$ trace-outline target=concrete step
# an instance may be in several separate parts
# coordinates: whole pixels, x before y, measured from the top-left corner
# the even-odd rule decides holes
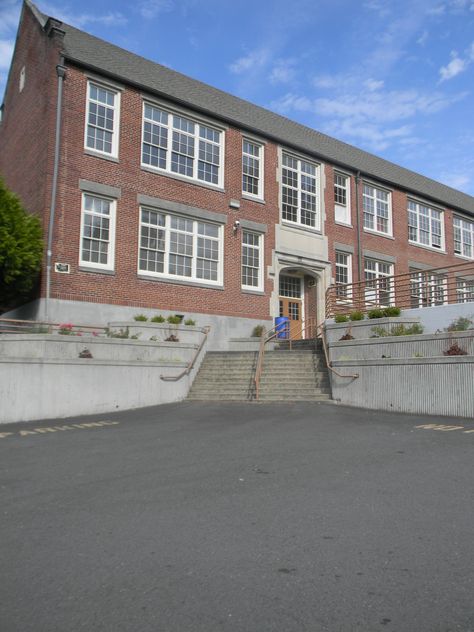
[[[325,394],[303,395],[304,396],[295,395],[290,397],[286,397],[282,394],[278,395],[268,395],[261,393],[259,395],[259,402],[282,401],[326,401],[331,399],[330,394]]]

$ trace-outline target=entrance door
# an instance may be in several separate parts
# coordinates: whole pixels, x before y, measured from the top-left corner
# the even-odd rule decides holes
[[[290,330],[290,338],[302,338],[302,311],[301,288],[301,279],[297,277],[293,277],[280,275],[280,298],[279,302],[280,308],[280,316],[285,316],[289,318]]]

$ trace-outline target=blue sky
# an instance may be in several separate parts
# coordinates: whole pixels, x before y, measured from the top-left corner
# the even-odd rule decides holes
[[[253,0],[71,0],[38,0],[37,5],[43,12],[141,55],[262,106],[439,181],[474,195],[474,0],[268,0],[260,2]],[[21,6],[20,0],[0,0],[0,95],[3,94]]]

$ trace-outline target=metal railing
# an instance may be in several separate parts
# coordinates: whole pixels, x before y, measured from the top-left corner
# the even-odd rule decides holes
[[[0,318],[0,334],[59,334],[77,336],[87,335],[100,336],[106,336],[108,331],[106,327],[95,325],[74,325],[71,323],[55,323],[44,321],[40,321]]]
[[[190,373],[193,368],[195,363],[201,352],[207,339],[210,330],[210,326],[206,326],[200,329],[204,335],[193,357],[190,361],[185,369],[179,374],[174,376],[170,376],[160,375],[160,379],[164,381],[177,381],[186,375]]]
[[[318,327],[321,332],[321,337],[323,349],[327,366],[330,371],[339,377],[344,378],[348,378],[355,379],[359,378],[359,373],[349,374],[342,374],[338,371],[332,367],[332,363],[330,362],[328,352],[325,331],[325,323],[321,323]]]
[[[332,285],[327,289],[325,310],[327,319],[338,314],[347,314],[355,310],[365,312],[374,308],[396,306],[402,309],[407,309],[468,302],[474,301],[474,261],[466,261],[456,265],[426,269],[413,269],[408,273],[397,275],[379,277],[349,284]]]

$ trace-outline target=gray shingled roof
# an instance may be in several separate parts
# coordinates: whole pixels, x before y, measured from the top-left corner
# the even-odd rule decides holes
[[[408,192],[416,193],[452,208],[466,211],[474,215],[474,198],[464,193],[340,141],[260,107],[129,52],[63,23],[61,27],[65,32],[64,43],[64,54],[66,59],[168,99],[180,103],[246,130],[250,130],[279,143],[324,160],[400,188]]]

